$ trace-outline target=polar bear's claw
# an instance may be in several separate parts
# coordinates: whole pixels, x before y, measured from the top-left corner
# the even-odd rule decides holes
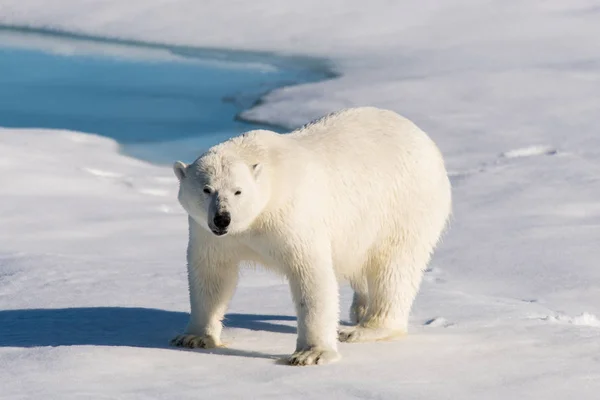
[[[195,348],[213,348],[220,347],[216,340],[212,337],[208,336],[200,336],[188,334],[182,334],[184,335],[179,335],[172,339],[170,342],[171,345],[176,347]]]
[[[337,361],[341,358],[338,352],[333,350],[326,350],[318,348],[309,349],[297,351],[289,357],[288,362],[289,365],[299,366],[316,365],[321,365]]]

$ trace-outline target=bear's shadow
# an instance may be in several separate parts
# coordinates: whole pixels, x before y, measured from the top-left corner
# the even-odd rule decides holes
[[[145,348],[176,349],[169,346],[169,340],[183,331],[189,317],[187,313],[144,308],[104,307],[86,308],[38,309],[4,310],[0,312],[0,347],[29,347],[87,345],[141,347]],[[296,327],[277,323],[272,321],[295,321],[296,317],[277,315],[232,314],[227,314],[224,322],[226,327],[282,333],[296,333]],[[217,354],[267,358],[276,358],[276,356],[240,350],[223,348],[210,351]]]

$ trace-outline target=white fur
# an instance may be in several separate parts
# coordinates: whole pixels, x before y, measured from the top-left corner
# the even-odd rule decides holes
[[[405,333],[412,304],[420,285],[423,273],[451,213],[451,188],[440,152],[426,134],[408,120],[390,111],[373,108],[355,108],[332,114],[291,133],[283,135],[267,131],[252,131],[215,146],[190,165],[176,163],[173,167],[180,180],[179,201],[189,214],[188,268],[191,306],[191,317],[185,334],[173,339],[175,345],[191,347],[220,346],[221,322],[236,285],[240,262],[253,262],[282,273],[288,278],[298,317],[297,351],[289,358],[289,363],[298,365],[319,364],[338,360],[337,341],[359,341],[388,339]],[[339,330],[338,280],[349,280],[356,293],[350,314],[357,326]],[[212,234],[215,213],[225,211],[231,213],[231,223],[225,236]]]

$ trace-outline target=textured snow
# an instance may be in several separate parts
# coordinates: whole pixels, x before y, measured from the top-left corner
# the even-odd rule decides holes
[[[0,398],[180,398],[307,398],[596,399],[600,390],[600,267],[600,140],[598,136],[600,97],[600,2],[591,0],[507,1],[329,1],[213,1],[0,0],[0,23],[65,30],[87,34],[184,45],[276,51],[329,58],[341,76],[325,82],[282,88],[269,95],[245,116],[293,127],[332,110],[353,105],[373,105],[391,108],[413,119],[439,143],[451,172],[455,199],[454,220],[428,271],[411,319],[411,334],[398,342],[341,345],[343,359],[335,365],[311,368],[282,367],[275,360],[293,350],[295,326],[293,307],[284,280],[260,271],[245,272],[231,307],[224,335],[229,347],[209,352],[168,349],[168,340],[184,326],[188,309],[184,260],[187,219],[175,201],[176,183],[170,170],[120,156],[116,142],[80,133],[0,130]],[[342,316],[346,318],[351,292],[342,288]]]

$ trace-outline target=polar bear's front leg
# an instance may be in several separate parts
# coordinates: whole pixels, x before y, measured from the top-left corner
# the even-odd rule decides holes
[[[229,265],[218,272],[217,268],[208,271],[200,266],[197,266],[188,272],[190,292],[190,300],[191,312],[190,319],[184,334],[176,336],[170,343],[175,346],[193,348],[212,348],[221,346],[221,340],[222,322],[226,309],[235,289],[238,273],[237,268]]]
[[[212,348],[221,346],[222,321],[227,307],[236,287],[238,275],[238,269],[236,265],[215,265],[209,266],[200,264],[188,266],[188,276],[190,292],[190,304],[191,310],[190,319],[184,333],[175,337],[170,343],[175,346],[193,348]]]
[[[221,252],[213,252],[205,246],[200,248],[191,243],[188,252],[188,278],[191,310],[190,319],[184,333],[172,339],[171,344],[178,347],[199,348],[214,348],[222,345],[220,338],[222,329],[222,321],[228,305],[234,293],[237,284],[239,271],[238,264],[224,257],[216,257]]]
[[[294,267],[288,276],[292,294],[296,307],[298,322],[298,334],[296,350],[287,361],[292,365],[307,365],[324,364],[336,361],[340,358],[337,348],[337,330],[339,317],[337,280],[330,262],[319,262],[309,265],[301,265]]]

